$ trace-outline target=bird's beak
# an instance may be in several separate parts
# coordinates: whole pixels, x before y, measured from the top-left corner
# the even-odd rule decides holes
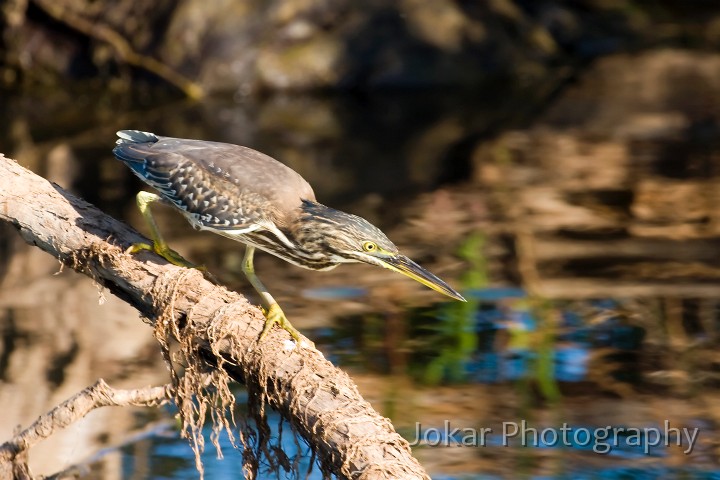
[[[398,255],[383,257],[375,257],[383,267],[398,272],[407,276],[438,292],[460,301],[466,301],[463,296],[451,287],[445,282],[404,255]]]

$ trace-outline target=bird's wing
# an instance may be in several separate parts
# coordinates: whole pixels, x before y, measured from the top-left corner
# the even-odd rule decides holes
[[[299,174],[271,157],[249,148],[231,144],[164,137],[158,137],[157,142],[120,142],[113,151],[116,157],[123,161],[144,181],[159,191],[161,195],[179,208],[198,226],[223,230],[238,230],[273,225],[281,228],[288,224],[288,217],[298,209],[304,200],[315,200],[314,192],[310,186]]]

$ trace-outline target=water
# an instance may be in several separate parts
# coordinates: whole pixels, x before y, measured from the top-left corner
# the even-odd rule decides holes
[[[256,269],[291,318],[332,362],[349,372],[364,395],[415,446],[414,453],[435,479],[528,478],[717,478],[718,412],[718,310],[717,152],[713,121],[676,133],[671,145],[681,154],[675,163],[660,153],[670,140],[630,129],[608,120],[612,96],[591,95],[596,108],[569,114],[575,92],[559,97],[543,115],[533,91],[509,86],[502,94],[431,93],[336,96],[280,96],[254,100],[215,99],[202,103],[66,95],[4,98],[2,113],[10,120],[0,132],[0,150],[143,231],[132,197],[141,185],[110,153],[116,129],[139,128],[167,135],[221,140],[253,146],[285,161],[309,180],[322,202],[364,216],[383,228],[404,252],[461,290],[469,302],[451,302],[392,272],[353,264],[322,273],[305,271],[259,254]],[[104,292],[105,300],[88,279],[67,271],[53,276],[59,266],[45,255],[21,244],[13,230],[1,231],[2,262],[0,385],[0,431],[5,439],[18,423],[25,426],[45,410],[101,377],[120,389],[164,383],[169,379],[149,331],[134,311]],[[175,428],[172,408],[155,409],[106,409],[95,413],[30,452],[36,474],[84,462],[94,477],[133,479],[198,478],[192,452]],[[203,263],[229,287],[253,295],[239,270],[242,248],[229,240],[193,231],[171,210],[156,212],[172,246],[193,260]],[[202,456],[208,478],[238,478],[242,457],[222,436],[223,460],[210,445]],[[286,424],[280,445],[303,476],[311,461],[307,445],[295,442]],[[584,117],[605,119],[605,126],[577,124]],[[638,119],[640,107],[629,105],[623,116]],[[562,112],[575,120],[571,129],[561,122]],[[272,413],[268,422],[277,433],[279,418]],[[316,467],[308,478],[322,478]],[[697,432],[693,445],[685,433]]]

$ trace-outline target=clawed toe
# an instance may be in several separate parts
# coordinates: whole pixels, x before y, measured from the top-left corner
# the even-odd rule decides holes
[[[265,325],[258,341],[261,341],[272,328],[274,324],[278,324],[283,329],[289,333],[295,341],[300,341],[300,335],[299,331],[295,329],[287,319],[284,313],[277,303],[274,303],[267,311],[263,308],[263,312],[266,318]]]
[[[155,241],[152,245],[147,243],[137,243],[130,246],[126,251],[126,253],[133,254],[143,250],[148,250],[154,252],[171,263],[178,266],[197,269],[206,272],[207,268],[204,266],[195,264],[186,260],[183,256],[171,249],[165,244],[160,244]]]

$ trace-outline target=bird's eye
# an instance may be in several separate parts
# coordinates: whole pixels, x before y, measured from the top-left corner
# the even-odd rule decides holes
[[[377,246],[374,242],[368,241],[367,241],[363,243],[363,247],[364,251],[369,252],[373,252],[377,250]]]

